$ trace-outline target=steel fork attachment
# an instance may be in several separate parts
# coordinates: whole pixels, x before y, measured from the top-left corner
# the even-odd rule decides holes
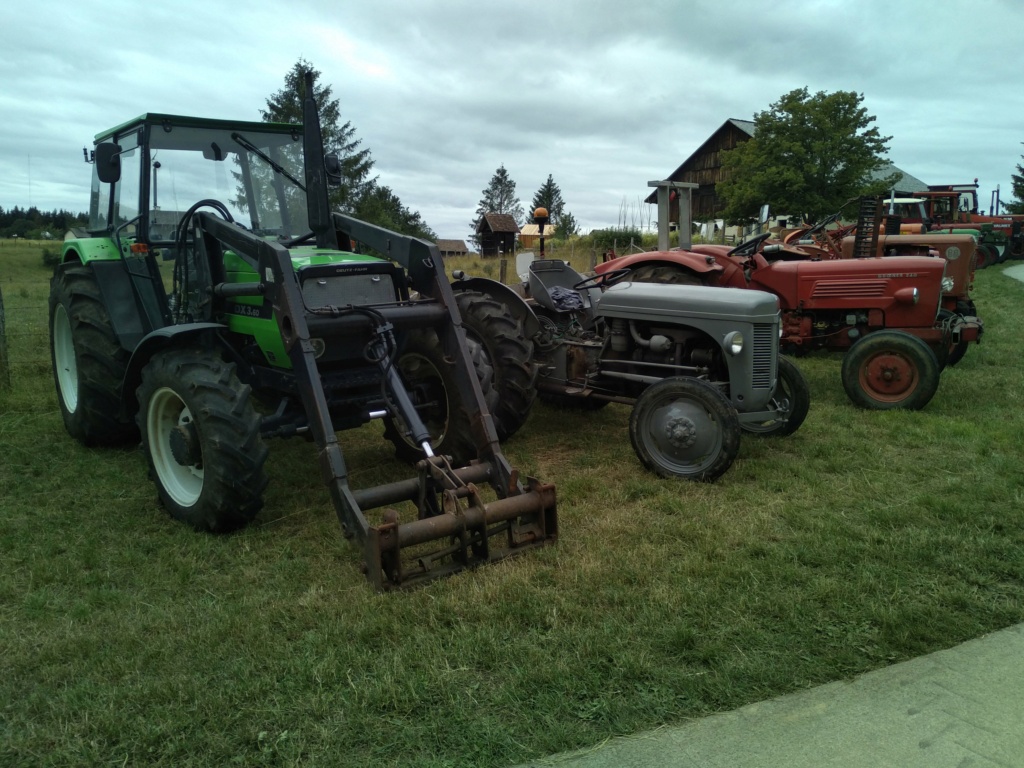
[[[261,282],[247,286],[225,283],[213,287],[220,295],[262,295],[272,306],[293,371],[310,430],[319,451],[320,468],[345,536],[357,538],[363,548],[365,573],[378,591],[412,585],[556,541],[558,533],[555,487],[528,477],[523,483],[503,455],[469,353],[459,311],[437,247],[432,243],[405,236],[335,213],[330,221],[341,248],[350,251],[353,239],[397,262],[407,271],[411,287],[423,298],[416,301],[373,306],[373,315],[353,312],[332,319],[311,318],[317,336],[358,334],[378,345],[381,332],[434,326],[446,358],[453,363],[460,404],[468,413],[479,457],[465,467],[452,468],[448,457],[424,454],[415,478],[358,490],[350,489],[347,469],[332,420],[296,276],[288,249],[205,212],[197,215],[196,241],[214,264],[225,247],[255,266]],[[389,402],[416,442],[427,433],[393,365],[381,363],[381,373]],[[393,505],[410,502],[417,510],[417,520],[402,523]],[[370,525],[364,512],[384,507],[380,524]],[[496,498],[486,502],[480,487],[489,487]],[[402,550],[416,548],[409,559],[403,561]],[[442,546],[430,551],[427,543],[445,541]],[[378,326],[382,318],[388,329]]]

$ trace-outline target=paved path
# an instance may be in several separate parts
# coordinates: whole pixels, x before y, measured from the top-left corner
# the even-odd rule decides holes
[[[545,766],[564,768],[844,768],[974,768],[1024,766],[1024,625],[1018,625],[948,649],[866,674],[850,682],[833,683],[684,724],[611,741],[591,749],[529,763],[530,768]]]
[[[1024,281],[1024,264],[1018,264],[1004,269],[1004,274],[1022,281]]]

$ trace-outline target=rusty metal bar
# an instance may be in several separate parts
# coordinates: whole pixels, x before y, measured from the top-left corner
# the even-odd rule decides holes
[[[409,479],[357,490],[353,490],[353,496],[360,509],[373,509],[406,501],[416,501],[419,497],[422,485],[420,478]],[[453,474],[463,483],[482,483],[490,481],[493,473],[491,465],[486,463],[467,466],[453,470]]]

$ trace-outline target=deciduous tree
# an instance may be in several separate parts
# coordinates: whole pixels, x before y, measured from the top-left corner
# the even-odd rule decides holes
[[[883,165],[889,137],[883,136],[871,125],[876,119],[862,106],[863,96],[852,91],[818,92],[812,96],[806,87],[785,94],[765,111],[755,114],[754,137],[722,155],[726,179],[716,185],[716,190],[725,203],[724,218],[734,223],[755,218],[761,206],[767,202],[773,210],[815,221],[838,210],[853,197],[884,192],[893,183],[893,178],[870,182],[870,173]]]

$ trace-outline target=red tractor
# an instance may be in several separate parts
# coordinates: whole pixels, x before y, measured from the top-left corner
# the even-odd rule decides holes
[[[598,274],[617,269],[632,269],[634,280],[747,288],[772,292],[778,296],[782,312],[782,344],[799,353],[818,349],[845,350],[841,377],[850,400],[861,407],[879,409],[919,409],[926,405],[937,390],[940,371],[954,349],[980,337],[981,325],[977,318],[941,309],[942,296],[953,289],[954,280],[946,274],[946,260],[915,255],[878,258],[878,225],[862,213],[855,259],[809,259],[806,252],[782,244],[766,245],[767,232],[733,249],[719,245],[697,245],[688,250],[658,251],[617,258],[596,266]]]
[[[1024,215],[985,215],[979,213],[977,195],[978,184],[976,178],[973,184],[951,185],[931,185],[928,192],[916,192],[913,196],[921,201],[923,210],[919,213],[911,209],[903,213],[902,220],[906,223],[920,223],[932,231],[952,232],[967,229],[978,229],[980,242],[978,268],[984,268],[993,263],[1001,263],[1009,258],[1019,259],[1024,258]]]

